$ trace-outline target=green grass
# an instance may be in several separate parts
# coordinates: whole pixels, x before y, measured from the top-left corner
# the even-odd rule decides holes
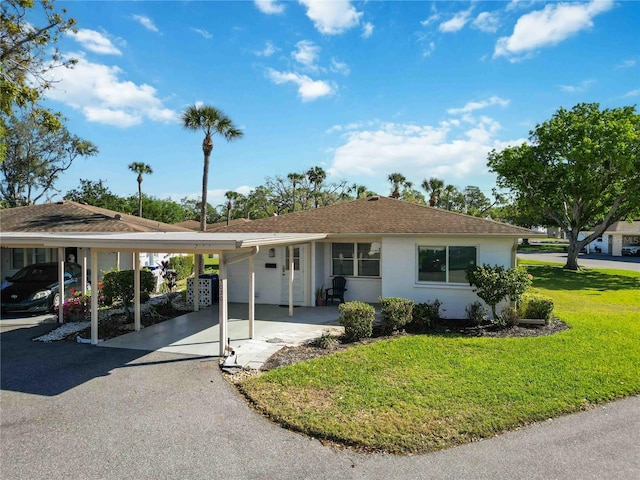
[[[406,336],[356,347],[328,356],[278,369],[244,381],[240,387],[259,409],[281,424],[314,436],[364,448],[398,453],[427,452],[486,437],[533,422],[571,412],[640,392],[640,273],[612,270],[567,271],[557,266],[535,265],[527,268],[534,277],[534,290],[555,299],[555,315],[570,325],[571,329],[551,336],[528,338],[472,338],[457,336]]]
[[[568,243],[565,241],[550,240],[552,241],[534,242],[527,245],[523,244],[518,245],[518,251],[540,252],[543,253],[559,253],[567,251]]]

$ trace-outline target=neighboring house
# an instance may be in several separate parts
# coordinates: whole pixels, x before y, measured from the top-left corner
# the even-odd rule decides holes
[[[0,234],[9,232],[56,233],[124,233],[147,232],[173,232],[190,231],[185,228],[120,213],[67,200],[56,202],[0,210]],[[25,265],[58,260],[58,248],[6,248],[2,246],[0,254],[0,267],[2,278],[13,274]],[[99,252],[98,265],[100,272],[107,271],[114,268],[131,269],[133,258],[132,253],[123,253],[115,252]],[[141,266],[157,266],[158,262],[164,258],[165,253],[140,253]],[[90,251],[82,252],[74,245],[70,245],[64,248],[65,259],[80,262],[79,255],[89,255]]]
[[[314,290],[331,287],[333,276],[347,277],[346,301],[355,300],[376,303],[379,297],[406,297],[418,302],[440,300],[444,305],[444,317],[463,318],[466,306],[478,299],[466,280],[465,269],[480,264],[501,265],[508,268],[515,265],[518,238],[538,236],[530,230],[493,221],[384,197],[371,197],[324,207],[239,223],[215,230],[221,233],[321,233],[327,235],[326,239],[297,245],[292,249],[286,246],[261,249],[255,258],[255,303],[287,305],[289,294],[289,272],[292,250],[294,267],[293,304],[303,306],[314,305]],[[239,263],[228,266],[229,302],[245,302],[248,287],[247,264]]]
[[[633,245],[640,245],[640,219],[632,222],[620,221],[614,223],[599,237],[586,246],[588,253],[601,253],[616,256],[622,256],[622,247]],[[593,233],[593,231],[581,231],[578,236],[578,240],[582,240]]]

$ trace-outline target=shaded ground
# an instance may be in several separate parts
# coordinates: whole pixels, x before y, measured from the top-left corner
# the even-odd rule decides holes
[[[492,325],[484,325],[478,326],[468,325],[462,320],[443,319],[422,332],[404,332],[389,336],[381,333],[380,328],[374,329],[374,337],[356,342],[346,342],[343,337],[333,337],[333,341],[326,338],[316,339],[309,344],[295,347],[284,347],[269,358],[260,370],[266,371],[329,354],[358,345],[363,345],[382,340],[396,337],[400,335],[425,334],[438,335],[450,335],[476,337],[482,336],[499,338],[532,337],[550,335],[569,329],[565,323],[557,319],[553,319],[549,325],[534,326],[522,325],[503,328],[498,328]]]

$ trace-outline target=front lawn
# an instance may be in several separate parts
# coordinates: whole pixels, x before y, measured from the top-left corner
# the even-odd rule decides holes
[[[503,431],[640,392],[640,272],[601,270],[573,272],[549,265],[528,266],[537,291],[555,299],[555,315],[570,325],[571,329],[551,336],[528,338],[468,338],[452,334],[404,336],[359,346],[327,356],[270,371],[242,382],[240,387],[257,408],[279,423],[313,436],[367,449],[399,453],[426,452],[491,436]]]

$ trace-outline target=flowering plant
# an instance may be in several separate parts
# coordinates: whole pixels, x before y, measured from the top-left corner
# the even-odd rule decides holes
[[[71,289],[72,298],[63,303],[61,306],[63,310],[63,318],[65,322],[74,321],[84,321],[88,319],[90,312],[90,295],[83,295],[78,293],[75,289]]]

